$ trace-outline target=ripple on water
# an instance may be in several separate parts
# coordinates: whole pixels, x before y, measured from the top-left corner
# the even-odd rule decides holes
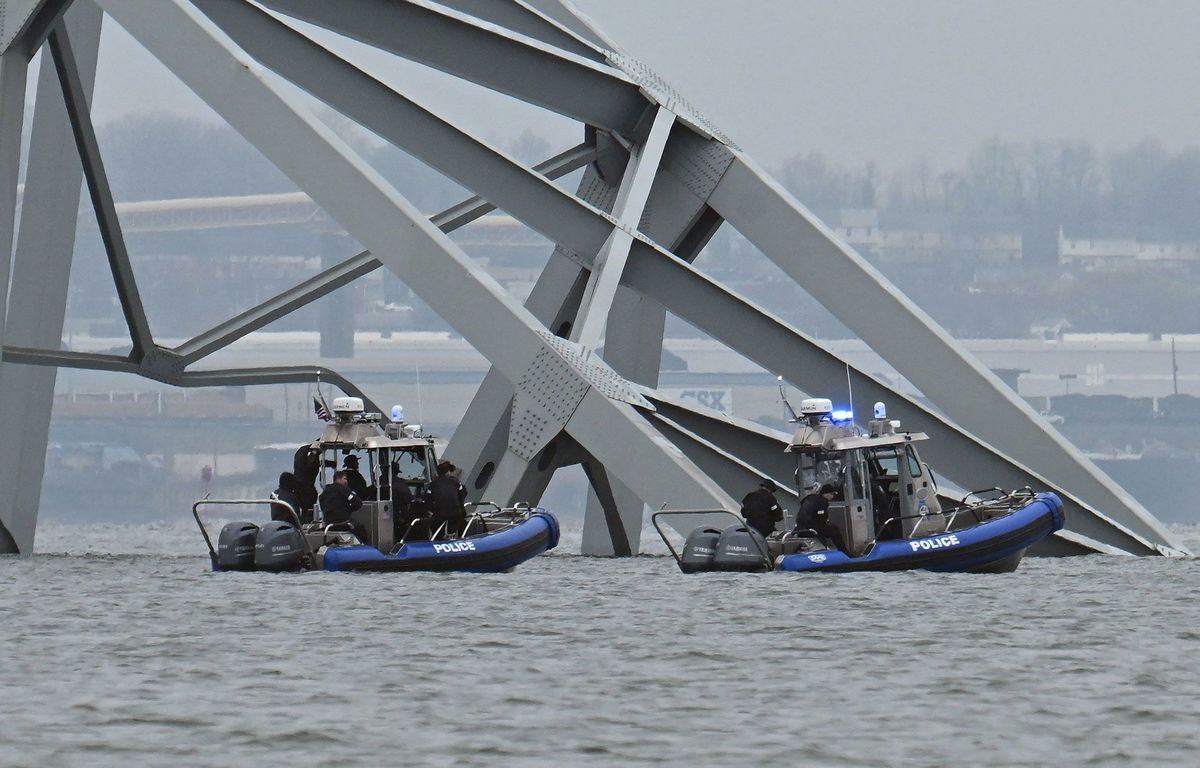
[[[39,556],[0,558],[0,646],[4,651],[4,695],[0,697],[0,765],[213,765],[218,754],[251,764],[376,765],[386,761],[434,765],[705,765],[958,766],[1190,764],[1198,746],[1194,728],[1200,673],[1195,669],[1200,561],[1099,557],[1027,561],[1016,574],[986,577],[921,573],[834,575],[681,575],[668,558],[597,559],[565,555],[539,558],[506,575],[212,574],[191,526],[158,525],[97,530],[48,525],[39,532]]]

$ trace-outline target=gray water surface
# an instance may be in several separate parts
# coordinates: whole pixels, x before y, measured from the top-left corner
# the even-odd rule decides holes
[[[503,575],[369,574],[212,574],[194,527],[165,525],[115,527],[47,526],[40,531],[37,556],[0,558],[0,692],[0,764],[5,766],[416,765],[494,766],[609,765],[901,766],[1192,765],[1200,764],[1200,677],[1194,657],[1200,641],[1200,561],[1103,557],[1026,560],[1017,574],[982,576],[921,573],[821,575],[682,574],[663,556],[609,560],[550,554]]]

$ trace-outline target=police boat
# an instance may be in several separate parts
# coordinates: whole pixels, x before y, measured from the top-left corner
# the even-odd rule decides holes
[[[1027,488],[1007,493],[997,489],[971,492],[959,500],[939,495],[933,473],[920,459],[916,445],[928,435],[901,431],[899,421],[887,419],[884,403],[877,403],[866,431],[857,428],[850,411],[834,411],[829,399],[805,399],[793,420],[801,424],[786,450],[796,456],[796,478],[801,500],[830,486],[823,530],[795,529],[794,515],[785,515],[783,530],[765,537],[729,510],[663,510],[652,515],[653,524],[683,572],[740,571],[881,571],[919,569],[944,572],[1010,572],[1017,568],[1027,548],[1065,525],[1062,501],[1053,493],[1036,493]],[[664,528],[665,524],[687,538],[678,551]]]
[[[419,425],[404,424],[400,407],[393,409],[393,421],[365,411],[361,398],[343,397],[332,400],[332,420],[317,440],[298,449],[296,467],[311,467],[311,475],[301,478],[312,498],[317,498],[316,485],[323,489],[331,483],[341,455],[344,465],[357,467],[365,458],[367,474],[355,473],[366,487],[360,505],[345,522],[326,522],[319,500],[310,510],[301,491],[290,499],[200,499],[191,510],[206,544],[214,571],[433,571],[504,572],[558,545],[560,527],[553,513],[521,504],[508,508],[485,502],[466,504],[461,529],[451,532],[447,521],[439,522],[431,515],[428,488],[435,478],[438,461],[434,438],[422,432]],[[214,544],[205,521],[208,515],[248,507],[271,510],[270,522],[235,521],[222,526]]]

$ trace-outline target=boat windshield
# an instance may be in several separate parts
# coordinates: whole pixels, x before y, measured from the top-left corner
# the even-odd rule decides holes
[[[810,453],[806,452],[799,455],[797,473],[797,481],[800,491],[801,497],[817,492],[823,484],[829,484],[840,490],[843,483],[845,468],[845,455],[838,452],[820,452]]]
[[[430,453],[424,448],[412,448],[410,449],[396,449],[394,455],[396,471],[403,480],[413,482],[426,482],[434,475],[430,466]]]

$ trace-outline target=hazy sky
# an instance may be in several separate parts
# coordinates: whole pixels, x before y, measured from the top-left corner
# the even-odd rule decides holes
[[[971,149],[986,139],[1084,139],[1103,149],[1122,147],[1148,137],[1160,138],[1170,149],[1200,144],[1200,54],[1200,3],[1189,0],[958,0],[855,0],[577,0],[577,5],[629,53],[647,62],[743,147],[769,166],[796,152],[819,151],[845,163],[879,162],[884,168],[904,167],[923,154],[940,166],[958,165]],[[96,107],[101,120],[134,111],[199,109],[196,102],[133,52],[126,35],[108,32]],[[535,115],[498,103],[494,109],[463,108],[456,88],[403,64],[387,75],[433,109],[486,134],[510,134],[520,125],[533,125]],[[577,126],[560,121],[538,126],[555,144],[578,141]],[[394,66],[379,58],[376,71]]]

